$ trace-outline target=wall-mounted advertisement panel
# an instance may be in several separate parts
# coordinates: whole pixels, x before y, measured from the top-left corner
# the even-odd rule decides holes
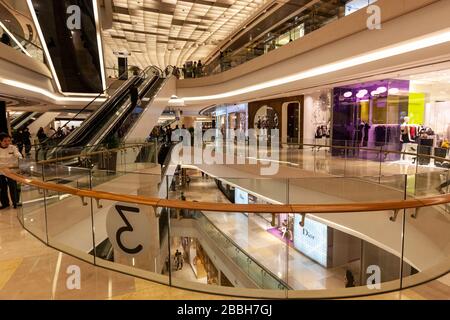
[[[302,253],[323,266],[328,268],[328,226],[326,225],[307,218],[305,221],[305,227],[300,227],[301,215],[296,214],[294,220],[294,247]]]

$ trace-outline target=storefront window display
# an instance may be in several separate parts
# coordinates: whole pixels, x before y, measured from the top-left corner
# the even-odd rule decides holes
[[[256,101],[248,103],[249,128],[254,129],[255,134],[261,138],[270,139],[272,130],[278,130],[278,134],[280,139],[280,143],[285,144],[298,144],[303,142],[303,133],[304,97],[302,96],[292,96],[274,99]]]
[[[448,142],[450,139],[450,70],[442,70],[427,73],[414,75],[406,78],[410,81],[409,106],[409,112],[404,122],[408,131],[402,126],[402,132],[405,140],[406,134],[410,134],[408,138],[418,144],[417,148],[419,154],[430,154],[444,158],[448,156]],[[441,162],[430,161],[430,159],[418,156],[419,165],[423,165],[448,166]],[[415,141],[413,136],[417,137]]]
[[[418,154],[417,156],[411,155],[402,156],[389,153],[382,161],[397,161],[414,164],[418,161],[418,165],[444,166],[442,162],[436,162],[420,155],[435,155],[441,157],[448,157],[448,142],[450,138],[450,70],[444,70],[408,76],[398,79],[383,80],[340,87],[333,90],[334,101],[333,112],[333,145],[345,145],[357,147],[382,148],[386,150],[401,151]],[[378,154],[356,150],[353,155],[362,158],[380,161]],[[332,154],[340,155],[343,151],[335,149]],[[351,152],[346,156],[352,156]]]
[[[304,119],[304,143],[329,144],[331,135],[332,107],[332,90],[321,90],[319,91],[305,95],[304,102],[305,106]]]
[[[212,115],[215,120],[216,129],[220,130],[223,136],[225,137],[226,131],[228,129],[233,129],[238,131],[241,133],[246,133],[248,129],[248,104],[236,104],[232,105],[225,105],[217,106],[215,110]]]
[[[333,116],[333,145],[345,145],[355,147],[377,148],[382,147],[386,150],[400,151],[401,147],[401,125],[409,114],[414,114],[409,108],[409,80],[382,80],[334,88],[333,93],[334,97]],[[347,156],[355,156],[366,159],[379,160],[378,154],[354,149]],[[390,153],[385,160],[398,160],[400,156]],[[338,155],[342,153],[342,149],[333,149],[333,154]],[[415,121],[419,121],[416,116]]]
[[[263,106],[258,109],[254,118],[254,122],[253,126],[257,129],[257,135],[259,136],[268,137],[271,129],[279,129],[279,116],[277,112],[271,107],[267,106]]]

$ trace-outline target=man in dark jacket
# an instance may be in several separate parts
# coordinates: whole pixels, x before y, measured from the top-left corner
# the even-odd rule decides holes
[[[139,97],[139,95],[137,87],[134,85],[133,84],[130,88],[130,98],[133,109],[137,104]]]
[[[22,134],[22,140],[25,147],[25,152],[28,157],[30,155],[31,147],[31,136],[30,132],[28,128],[25,128]]]
[[[158,154],[158,162],[161,166],[161,170],[167,157],[170,151],[170,144],[164,143],[161,147]]]

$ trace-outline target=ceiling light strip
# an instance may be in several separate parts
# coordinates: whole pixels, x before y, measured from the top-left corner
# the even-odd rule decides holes
[[[98,47],[98,51],[100,66],[102,85],[103,91],[107,90],[106,89],[106,78],[105,74],[104,57],[103,53],[102,40],[100,32],[101,32],[100,26],[99,19],[98,5],[97,0],[93,0],[92,2],[93,6],[95,22],[96,26],[96,34]]]
[[[433,33],[423,37],[408,41],[392,46],[355,57],[347,59],[294,74],[290,76],[280,78],[250,86],[235,90],[219,94],[204,96],[185,97],[183,101],[190,102],[212,100],[227,98],[249,93],[310,78],[353,67],[408,53],[446,43],[450,41],[450,28],[446,28],[444,31]]]
[[[93,100],[89,97],[62,97],[55,94],[45,89],[41,88],[25,83],[18,81],[8,79],[4,79],[0,78],[0,84],[2,84],[17,88],[23,90],[30,92],[37,93],[45,96],[57,102],[68,102],[66,103],[75,102],[90,102]],[[95,101],[102,102],[106,101],[106,98],[99,98]]]
[[[9,36],[27,56],[32,57],[31,55],[12,33],[10,31],[0,20],[0,26]]]

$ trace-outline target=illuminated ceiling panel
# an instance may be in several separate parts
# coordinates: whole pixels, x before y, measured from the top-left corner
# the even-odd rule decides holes
[[[143,68],[149,65],[156,65],[164,69],[167,65],[182,66],[185,61],[195,61],[205,59],[212,50],[263,5],[266,0],[127,0],[113,0],[113,29],[103,32],[106,66],[110,68],[117,64],[117,58],[113,52],[129,52],[129,65],[136,65]]]

